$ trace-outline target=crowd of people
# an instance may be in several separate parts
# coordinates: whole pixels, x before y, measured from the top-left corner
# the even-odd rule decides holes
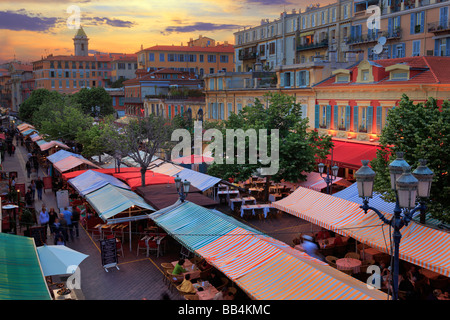
[[[78,207],[74,207],[71,211],[66,206],[61,213],[57,213],[54,208],[50,208],[48,212],[44,203],[39,213],[39,222],[41,226],[45,227],[45,230],[53,236],[55,245],[60,244],[64,245],[70,241],[74,241],[74,237],[79,238],[79,224],[81,213],[80,209]]]

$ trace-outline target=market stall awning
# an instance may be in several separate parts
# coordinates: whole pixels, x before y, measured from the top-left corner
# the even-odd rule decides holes
[[[149,169],[155,172],[168,175],[170,176],[174,176],[181,171],[185,169],[184,167],[169,163],[161,159],[157,159],[157,160],[152,161],[149,166]]]
[[[89,170],[76,170],[78,171],[67,172],[62,175],[63,179],[68,180],[76,177],[88,171]],[[101,168],[99,169],[88,169],[90,170],[110,175],[114,174],[116,170],[115,168]],[[124,168],[120,168],[120,172],[135,172],[140,171],[140,168],[130,167],[126,167]]]
[[[136,192],[144,198],[147,203],[148,203],[157,210],[162,209],[176,203],[179,197],[175,184],[168,184],[164,186],[154,185],[148,185],[144,187],[140,186],[136,188]],[[195,204],[205,207],[214,207],[218,205],[218,202],[202,194],[202,192],[191,185],[189,193],[187,196],[187,200]]]
[[[347,200],[358,204],[363,206],[363,200],[359,196],[357,188],[357,183],[353,183],[352,185],[338,192],[333,194],[333,196]],[[370,200],[370,205],[384,212],[388,213],[393,214],[394,209],[395,207],[395,203],[385,201],[381,198],[381,194],[374,191],[373,196]]]
[[[37,130],[33,128],[29,129],[28,129],[22,132],[22,135],[25,136],[32,134],[33,132],[37,132]]]
[[[17,128],[18,130],[22,132],[22,131],[27,130],[31,128],[35,129],[34,128],[34,126],[30,124],[26,123],[23,123],[17,126]]]
[[[142,186],[142,179],[140,169],[139,171],[129,172],[114,173],[113,176],[126,182],[129,187],[133,190],[138,187]],[[175,182],[173,177],[167,175],[156,173],[152,171],[147,170],[145,174],[145,185],[153,185],[170,184],[174,184]]]
[[[90,161],[83,158],[79,158],[71,155],[71,156],[67,157],[60,161],[55,163],[53,163],[53,165],[58,171],[62,173],[71,170],[80,166],[85,165],[95,168],[101,168]]]
[[[128,166],[133,167],[140,167],[140,164],[133,159],[128,155],[128,156],[122,158],[121,161],[123,163]],[[146,157],[150,157],[148,156],[150,155],[143,151],[139,151],[139,156],[140,154],[141,159],[146,159]],[[159,158],[155,156],[152,156],[152,158],[150,162],[155,160]]]
[[[47,286],[36,250],[34,239],[29,237],[0,233],[0,300],[51,300],[51,296]]]
[[[70,156],[78,157],[79,158],[84,159],[84,157],[78,154],[73,153],[65,150],[60,150],[55,153],[47,157],[47,161],[48,159],[51,163],[55,163],[60,161]]]
[[[293,255],[289,253],[294,250],[284,243],[269,237],[215,210],[209,210],[186,201],[182,203],[178,203],[149,215],[157,224],[186,247],[203,257],[209,263],[218,269],[237,284],[254,299],[286,299],[307,299],[316,294],[318,299],[387,299],[386,295],[382,291],[368,289],[366,284],[343,273],[322,262],[311,257],[299,251]]]
[[[118,179],[110,175],[95,171],[91,170],[87,170],[87,171],[74,178],[68,180],[68,183],[74,187],[81,196],[84,196],[89,193],[99,189],[108,184],[109,184],[126,189],[130,189],[130,187]]]
[[[357,170],[362,166],[361,160],[367,160],[371,161],[376,157],[376,153],[379,148],[379,145],[370,144],[366,144],[357,142],[347,141],[341,141],[333,140],[334,145],[333,152],[333,165],[337,165],[341,168],[347,168]],[[331,165],[331,153],[326,160],[318,160],[318,162],[323,162],[328,165]]]
[[[387,235],[388,228],[378,217],[375,213],[369,210],[367,214],[360,208],[360,204],[305,188],[300,187],[288,197],[271,204],[276,208],[345,236],[351,237],[362,243],[386,253],[390,253],[390,239]],[[400,247],[400,259],[404,260],[446,276],[450,276],[450,233],[434,229],[412,222],[402,229],[402,239]],[[386,219],[391,219],[393,214],[385,213]]]
[[[174,163],[179,164],[193,164],[210,163],[214,162],[214,158],[205,156],[195,155],[194,153],[194,155],[182,157],[178,158],[173,160]]]
[[[183,181],[185,180],[189,181],[192,185],[199,189],[199,190],[204,191],[214,186],[219,183],[222,179],[205,174],[189,169],[184,169],[176,174],[175,176],[178,175]]]
[[[41,151],[45,151],[54,147],[58,147],[66,149],[70,149],[67,145],[59,141],[50,141],[50,142],[43,144],[39,145]]]
[[[145,202],[144,199],[132,191],[114,186],[110,184],[86,195],[86,199],[99,215],[104,221],[117,215],[118,214],[126,212],[128,209],[136,207],[141,209],[154,211],[154,208]]]

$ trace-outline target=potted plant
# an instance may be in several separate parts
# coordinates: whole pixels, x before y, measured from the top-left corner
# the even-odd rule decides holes
[[[27,229],[24,231],[24,235],[26,236],[30,236],[30,227],[34,225],[35,223],[35,219],[33,214],[30,209],[26,208],[25,207],[20,217],[20,226],[24,227]]]

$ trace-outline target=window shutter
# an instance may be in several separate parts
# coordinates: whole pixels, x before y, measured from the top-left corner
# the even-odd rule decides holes
[[[300,81],[300,72],[302,71],[297,71],[296,74],[296,87],[300,87],[302,85]]]
[[[317,129],[319,128],[320,118],[320,105],[317,105],[316,103],[315,108],[315,119],[314,124],[315,122],[315,128]]]
[[[368,106],[367,109],[367,115],[366,119],[367,123],[366,125],[367,129],[367,133],[372,133],[373,123],[373,106]]]
[[[294,72],[290,72],[290,87],[293,88],[294,86],[295,73]]]
[[[446,56],[450,56],[450,37],[447,37],[446,40]]]
[[[232,103],[228,103],[228,116],[229,118],[232,113],[233,111]]]
[[[415,19],[415,15],[416,14],[412,13],[410,15],[410,34],[415,34],[415,26],[416,24]]]
[[[377,126],[377,133],[380,134],[381,134],[382,128],[382,108],[383,107],[379,106],[377,108],[376,120]]]
[[[346,120],[345,124],[346,130],[349,131],[350,129],[350,121],[351,107],[347,105],[346,107],[345,122]]]
[[[388,34],[391,35],[393,30],[393,18],[389,18],[388,21]]]
[[[280,73],[280,86],[283,87],[284,87],[284,79],[285,73]]]
[[[309,72],[308,70],[303,72],[305,72],[305,86],[309,86],[310,85],[309,82]]]
[[[237,104],[237,110],[239,113],[242,109],[242,104],[238,103],[240,104]]]
[[[224,117],[225,111],[224,104],[222,103],[219,104],[220,108],[221,116],[220,120],[221,118],[222,120],[225,119],[225,115]]]
[[[331,105],[327,105],[326,110],[326,125],[328,129],[330,128],[331,120]]]
[[[338,129],[339,118],[338,113],[339,109],[337,105],[335,105],[334,108],[334,129]]]
[[[396,48],[397,50],[397,45],[392,45],[392,59],[395,59],[397,56],[397,52]]]
[[[359,129],[359,121],[357,120],[359,120],[358,116],[359,118],[358,111],[358,106],[354,106],[353,119],[353,131],[357,132]]]
[[[422,33],[424,32],[425,16],[425,11],[422,11],[421,13],[421,17],[420,32]]]
[[[434,56],[439,56],[439,39],[436,39],[435,42]]]
[[[406,57],[406,46],[404,42],[402,45],[401,43],[402,49],[402,58],[405,57]]]

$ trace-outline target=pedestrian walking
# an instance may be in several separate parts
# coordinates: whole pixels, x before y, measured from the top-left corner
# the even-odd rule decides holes
[[[34,179],[32,181],[31,179],[30,185],[32,193],[32,197],[33,201],[35,200],[36,188],[36,183]]]
[[[31,207],[33,204],[33,200],[31,187],[29,186],[27,189],[27,191],[25,195],[25,201],[27,206]]]
[[[63,213],[60,213],[59,218],[60,227],[59,228],[60,232],[62,233],[64,238],[67,243],[68,241],[68,228],[67,221]]]
[[[38,178],[35,183],[36,191],[37,189],[38,200],[42,200],[42,193],[44,185],[43,181],[39,175]]]
[[[32,160],[33,158],[33,166],[36,172],[37,175],[38,173],[39,167],[39,163],[36,155],[33,155]]]
[[[49,213],[49,222],[50,230],[51,234],[55,234],[55,224],[57,218],[58,220],[58,215],[55,210],[54,208],[50,208]]]
[[[29,180],[30,178],[32,168],[30,160],[29,159],[26,163],[26,166],[27,176]]]
[[[74,237],[73,233],[72,214],[72,212],[66,207],[64,207],[64,209],[62,213],[67,224],[67,227],[68,235],[70,235],[70,239],[72,242]],[[69,240],[67,237],[67,241]]]
[[[79,227],[80,213],[81,213],[79,208],[76,205],[73,209],[72,214],[72,225],[75,232],[77,238],[79,238]]]
[[[45,227],[45,231],[47,232],[47,228],[49,221],[49,215],[47,210],[45,206],[46,205],[42,205],[42,208],[39,214],[39,221],[41,226]]]

